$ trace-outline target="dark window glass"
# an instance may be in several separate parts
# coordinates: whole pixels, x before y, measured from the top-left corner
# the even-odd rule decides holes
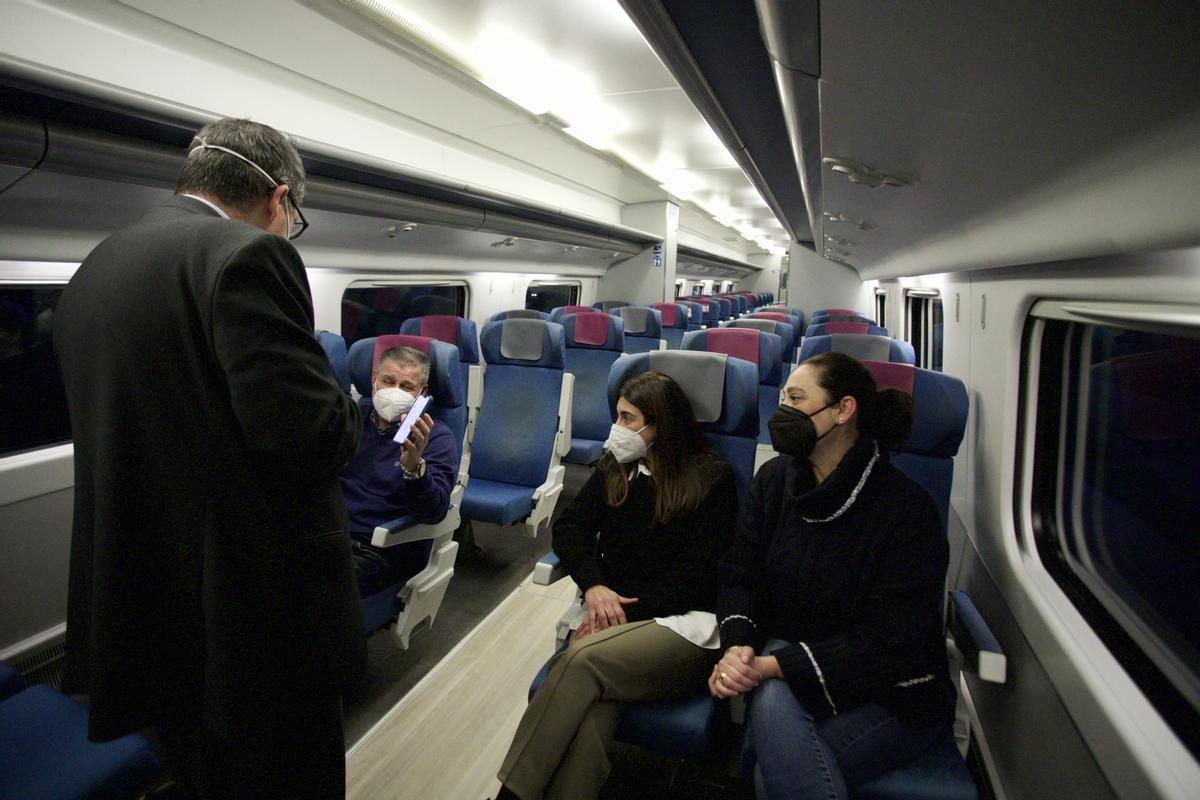
[[[70,441],[71,435],[64,390],[52,345],[53,316],[63,286],[38,286],[34,287],[0,287],[0,455]]]
[[[691,292],[692,295],[699,295],[703,293],[704,288],[702,282],[696,282],[693,286]]]
[[[1200,525],[1200,338],[1047,320],[1041,343],[1033,484],[1035,534],[1040,556],[1060,585],[1180,737],[1197,753],[1200,743]]]
[[[539,311],[548,312],[557,307],[572,305],[577,305],[581,286],[577,283],[537,284],[529,285],[526,292],[525,308]]]
[[[875,314],[876,324],[882,327],[886,327],[886,293],[878,291],[875,295]]]
[[[342,335],[346,341],[347,346],[360,339],[381,335],[400,333],[401,323],[410,318],[432,315],[466,316],[466,287],[459,285],[395,285],[391,286],[353,287],[345,290],[342,300]]]
[[[916,365],[922,368],[942,371],[943,332],[944,326],[941,298],[911,294],[906,297],[906,313],[907,321],[906,330],[907,340],[913,345],[916,356]]]

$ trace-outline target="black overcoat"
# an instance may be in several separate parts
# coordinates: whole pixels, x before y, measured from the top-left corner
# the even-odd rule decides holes
[[[176,196],[97,246],[70,280],[55,314],[54,343],[63,373],[74,439],[75,497],[67,625],[67,690],[90,695],[92,739],[106,739],[157,723],[176,708],[201,708],[207,725],[219,730],[239,712],[233,699],[254,696],[267,703],[301,703],[305,694],[338,692],[361,674],[365,661],[365,642],[337,473],[355,452],[360,428],[358,407],[336,386],[323,351],[314,338],[311,295],[302,261],[290,242],[242,222],[224,219],[198,199]]]

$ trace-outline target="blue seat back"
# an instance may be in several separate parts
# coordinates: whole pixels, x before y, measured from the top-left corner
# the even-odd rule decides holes
[[[818,316],[838,314],[866,316],[865,312],[861,312],[853,309],[845,308],[827,308],[814,310],[813,314],[814,318]]]
[[[331,369],[336,382],[343,392],[349,394],[351,383],[348,365],[348,356],[345,339],[341,336],[328,331],[317,331],[317,340],[325,351],[330,363]]]
[[[869,323],[845,322],[829,322],[831,323],[810,324],[805,333],[805,337],[835,334],[864,334],[888,337],[888,329]]]
[[[561,318],[566,314],[575,314],[585,312],[592,312],[596,310],[589,306],[571,305],[567,306],[554,307],[549,313],[549,321],[554,322],[561,323]]]
[[[615,300],[607,300],[603,301],[599,301],[593,304],[592,308],[603,312],[608,313],[625,306],[632,305],[628,302]]]
[[[428,337],[453,345],[457,348],[459,354],[462,385],[468,388],[470,366],[480,364],[478,339],[475,321],[451,315],[428,315],[408,319],[403,322],[400,329],[400,334]]]
[[[751,317],[725,322],[725,326],[732,327],[754,329],[780,336],[782,345],[782,358],[785,364],[794,362],[796,336],[794,327],[789,323]]]
[[[686,322],[686,330],[698,330],[704,323],[704,317],[706,306],[694,301],[689,298],[676,298],[675,303],[686,308],[688,312],[688,316]]]
[[[615,316],[590,309],[586,312],[565,315],[560,319],[564,330],[566,371],[575,376],[572,415],[572,437],[601,442],[607,439],[612,422],[607,401],[608,378],[612,365],[623,351],[625,342],[622,319]]]
[[[661,312],[655,309],[635,306],[623,306],[617,310],[624,325],[625,343],[625,352],[636,353],[659,349],[659,343],[662,338]]]
[[[763,444],[771,443],[766,423],[778,407],[780,399],[780,388],[784,378],[782,351],[782,338],[778,335],[753,329],[722,327],[686,334],[682,349],[722,353],[748,361],[754,365],[758,376],[757,404],[759,419],[758,441]]]
[[[968,397],[962,381],[953,376],[904,364],[864,361],[864,365],[871,371],[879,389],[901,389],[913,398],[913,424],[912,431],[892,463],[929,492],[938,507],[944,531],[947,525],[954,457],[963,438],[968,410]]]
[[[801,362],[815,355],[828,352],[842,352],[861,361],[882,361],[907,364],[911,365],[915,364],[915,353],[911,343],[882,336],[860,334],[830,334],[806,337],[803,341],[798,360]]]
[[[488,322],[503,321],[511,319],[528,319],[544,321],[549,321],[550,317],[549,313],[531,309],[514,309],[510,310],[498,312],[489,317]]]
[[[760,313],[781,313],[789,317],[793,317],[796,319],[792,323],[796,326],[800,336],[803,336],[806,328],[806,316],[803,310],[782,305],[776,304],[769,304],[759,308],[755,315],[756,316]],[[779,320],[782,321],[791,321],[789,320]]]
[[[719,456],[731,466],[738,486],[739,498],[743,496],[753,474],[758,429],[757,396],[757,372],[754,364],[719,353],[664,350],[646,353],[622,355],[613,365],[608,382],[609,407],[614,419],[619,389],[630,376],[653,370],[671,377],[689,398],[696,418],[708,441]]]
[[[689,320],[691,313],[688,307],[680,303],[653,303],[649,306],[659,312],[662,329],[662,337],[667,343],[668,349],[680,349],[683,336],[689,329]]]
[[[534,319],[508,319],[485,323],[480,335],[481,352],[487,366],[484,376],[484,392],[474,434],[469,475],[491,481],[537,488],[545,481],[557,432],[559,403],[565,360],[565,339],[562,325]]]
[[[431,399],[427,413],[447,426],[454,437],[458,458],[462,458],[468,412],[466,404],[466,389],[461,372],[458,347],[427,337],[393,334],[359,340],[350,347],[348,360],[350,377],[361,396],[370,397],[372,393],[374,365],[384,351],[397,347],[409,347],[425,354],[431,363],[428,383]]]

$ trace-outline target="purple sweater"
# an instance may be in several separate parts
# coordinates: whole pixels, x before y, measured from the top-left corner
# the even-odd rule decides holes
[[[401,445],[393,441],[398,423],[380,433],[373,418],[371,398],[362,398],[360,405],[363,428],[358,450],[340,475],[343,498],[349,514],[350,533],[369,536],[376,526],[405,515],[413,515],[420,523],[435,523],[444,519],[449,507],[450,493],[459,467],[453,434],[445,424],[436,419],[423,454],[426,465],[426,474],[417,480],[405,481],[400,465]]]

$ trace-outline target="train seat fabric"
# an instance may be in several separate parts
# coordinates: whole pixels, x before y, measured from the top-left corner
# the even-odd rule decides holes
[[[607,402],[607,383],[612,364],[624,350],[625,340],[621,318],[589,309],[585,312],[561,316],[565,339],[565,369],[575,376],[572,418],[572,437],[570,450],[563,460],[579,464],[591,464],[600,458],[612,423]]]
[[[870,324],[876,324],[873,318],[868,317],[857,314],[825,314],[823,315],[814,315],[811,321],[812,324],[835,322],[856,322]]]
[[[721,320],[721,307],[719,302],[714,299],[707,297],[697,297],[696,302],[702,306],[703,314],[703,324],[708,327],[714,327],[718,325]]]
[[[663,348],[661,313],[657,309],[634,306],[625,306],[617,309],[624,326],[625,352],[632,353],[648,352]]]
[[[864,334],[882,336],[889,336],[887,329],[870,323],[834,322],[826,323],[810,324],[805,333],[805,337],[833,334]]]
[[[819,336],[809,336],[803,340],[798,359],[801,363],[812,356],[828,352],[842,352],[861,361],[883,361],[913,365],[915,361],[915,353],[910,343],[881,336],[853,334],[828,334]]]
[[[687,306],[680,303],[653,303],[649,306],[658,311],[661,317],[662,337],[666,342],[668,349],[680,349],[683,336],[689,329],[689,320],[692,313]]]
[[[782,341],[782,357],[785,364],[793,362],[795,358],[796,335],[793,326],[789,323],[768,319],[756,318],[752,316],[732,321],[724,324],[729,327],[756,329],[768,333],[780,336]]]
[[[400,334],[428,337],[451,344],[458,348],[463,388],[469,387],[469,378],[471,366],[480,364],[478,338],[475,322],[461,317],[442,315],[430,315],[406,320],[400,326]]]
[[[486,323],[480,335],[481,353],[488,366],[484,376],[483,400],[474,434],[468,484],[463,498],[462,517],[509,526],[532,512],[535,492],[546,480],[555,445],[565,362],[565,339],[562,325],[530,319],[514,319]]]
[[[601,311],[605,313],[610,313],[615,310],[625,306],[631,305],[631,303],[625,301],[611,300],[607,300],[605,301],[599,301],[593,304],[592,309]]]
[[[757,439],[760,444],[769,445],[770,439],[766,422],[779,406],[779,392],[784,376],[782,355],[784,342],[779,335],[752,329],[728,327],[722,327],[686,334],[682,349],[714,352],[719,352],[748,361],[754,365],[758,376],[758,394],[759,425]]]
[[[871,371],[879,389],[895,388],[907,393],[913,398],[913,425],[910,435],[892,461],[894,465],[929,491],[938,507],[944,531],[947,525],[954,457],[964,436],[968,407],[968,398],[963,381],[950,375],[905,364],[864,361],[864,365]]]
[[[559,323],[561,323],[561,318],[567,314],[574,314],[586,312],[593,312],[597,310],[589,306],[585,306],[571,305],[569,306],[562,306],[553,308],[549,313],[549,321]]]
[[[440,315],[429,315],[421,317],[415,317],[404,321],[399,332],[402,334],[428,337],[454,345],[459,349],[459,357],[462,362],[469,364],[479,364],[478,338],[474,321],[456,316]]]
[[[807,326],[805,325],[806,318],[805,313],[800,309],[788,307],[780,304],[769,304],[759,308],[756,313],[782,313],[788,316],[795,317],[798,322],[798,328],[802,336]]]
[[[825,315],[840,314],[855,315],[866,316],[864,312],[860,312],[856,310],[845,308],[828,308],[824,309],[818,309],[813,312],[814,317]]]
[[[803,338],[805,330],[803,313],[798,314],[792,311],[776,310],[759,310],[748,316],[752,319],[764,319],[791,325],[793,329],[793,352],[797,352]]]
[[[546,321],[550,320],[549,313],[531,309],[515,309],[496,313],[489,317],[488,322],[503,321],[511,319],[526,319]]]
[[[18,672],[6,663],[0,662],[0,702],[23,690],[26,687],[24,681]]]
[[[688,316],[686,322],[686,330],[690,331],[700,329],[704,324],[704,317],[706,306],[694,301],[690,298],[684,298],[675,298],[675,303],[686,308],[688,312]]]
[[[109,742],[97,743],[87,740],[88,712],[83,706],[59,692],[46,686],[32,686],[0,702],[0,797],[96,800],[132,800],[159,774],[161,764],[150,743],[139,734],[130,734]]]
[[[855,800],[977,800],[977,791],[973,779],[956,745],[951,729],[947,726],[940,737],[913,762],[884,774],[865,784],[855,788],[852,794]]]
[[[317,341],[325,351],[335,380],[343,392],[349,394],[351,384],[348,365],[348,355],[344,337],[328,331],[317,331]]]

